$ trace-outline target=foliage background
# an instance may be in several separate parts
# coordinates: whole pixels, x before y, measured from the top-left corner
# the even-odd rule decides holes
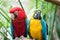
[[[10,40],[11,37],[10,32],[9,25],[10,27],[10,17],[9,10],[13,7],[17,6],[21,7],[19,3],[18,4],[18,0],[0,0],[0,32],[1,36],[0,34],[1,37],[0,38],[2,38],[2,40]],[[55,18],[56,20],[56,9],[57,11],[56,7],[57,8],[55,4],[49,3],[44,0],[37,0],[37,5],[38,9],[42,11],[42,16],[45,20],[48,26],[48,40],[53,40],[53,31],[55,21],[56,22]],[[27,15],[31,14],[31,13],[35,8],[36,10],[36,0],[21,0],[21,2],[25,10]],[[28,15],[28,17],[29,17],[29,16]],[[9,36],[8,37],[8,35],[9,35]]]

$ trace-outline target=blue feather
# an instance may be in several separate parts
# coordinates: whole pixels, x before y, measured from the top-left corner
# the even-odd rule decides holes
[[[10,29],[12,37],[13,39],[14,37],[14,31],[12,23],[12,20],[10,23]]]
[[[42,30],[43,40],[46,40],[47,34],[47,28],[46,23],[43,18],[42,20],[41,18]]]
[[[29,21],[30,20],[26,19],[26,33],[28,36],[29,26]]]

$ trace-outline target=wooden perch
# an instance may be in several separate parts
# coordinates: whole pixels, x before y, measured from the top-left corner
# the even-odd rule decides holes
[[[44,1],[50,2],[55,4],[60,5],[60,0],[46,0]]]

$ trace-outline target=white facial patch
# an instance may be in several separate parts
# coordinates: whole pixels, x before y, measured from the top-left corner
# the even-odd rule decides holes
[[[11,19],[14,20],[14,16],[15,15],[11,14]]]

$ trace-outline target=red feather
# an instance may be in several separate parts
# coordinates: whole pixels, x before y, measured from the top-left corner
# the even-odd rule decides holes
[[[10,13],[14,13],[16,11],[23,11],[23,9],[19,7],[15,7],[10,9]]]
[[[18,7],[14,7],[16,8],[12,8],[10,11],[10,13],[15,13],[13,12],[18,11],[18,17],[17,15],[16,20],[15,18],[12,22],[14,30],[14,36],[16,37],[20,37],[21,35],[25,36],[26,32],[26,22],[25,21],[27,16],[26,15],[23,9],[22,9]]]

